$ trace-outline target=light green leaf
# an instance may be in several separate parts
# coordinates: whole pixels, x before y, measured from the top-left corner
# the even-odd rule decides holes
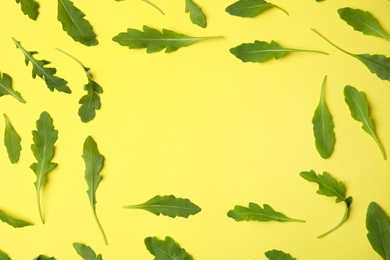
[[[258,15],[264,11],[269,9],[272,8],[276,8],[282,11],[288,15],[287,11],[286,11],[278,6],[271,3],[269,3],[263,0],[240,0],[228,6],[225,10],[227,12],[231,15],[246,18],[250,18],[254,17]]]
[[[7,149],[7,152],[10,160],[13,164],[17,162],[19,159],[22,148],[20,143],[21,139],[10,122],[6,114],[4,114],[5,124],[4,143]]]
[[[37,178],[36,182],[34,183],[36,190],[37,199],[39,212],[41,217],[42,223],[44,223],[44,219],[41,205],[40,196],[41,187],[42,188],[46,181],[46,175],[57,166],[57,163],[51,162],[52,158],[54,154],[54,145],[58,138],[58,131],[54,129],[53,122],[51,117],[48,112],[42,112],[39,119],[36,123],[37,130],[32,131],[33,138],[34,144],[31,145],[31,149],[37,161],[36,163],[31,164],[30,168],[33,170]]]
[[[56,258],[54,257],[48,257],[44,255],[40,255],[37,257],[33,259],[36,260],[56,260]]]
[[[92,27],[88,21],[84,19],[85,15],[82,11],[75,6],[70,0],[58,0],[58,12],[57,19],[61,22],[63,30],[66,31],[69,36],[73,38],[74,41],[79,42],[87,46],[93,46],[98,44],[95,33],[93,32]]]
[[[9,215],[2,211],[0,211],[0,220],[10,225],[15,228],[19,228],[32,225],[32,223],[19,219],[9,216]]]
[[[186,218],[190,216],[190,215],[194,215],[201,211],[201,208],[194,204],[189,199],[177,198],[173,195],[165,196],[160,196],[158,195],[141,204],[137,205],[129,205],[123,207],[130,209],[143,209],[148,211],[158,216],[160,214],[174,218],[177,217],[182,217]]]
[[[165,52],[167,53],[175,51],[181,48],[203,40],[211,39],[220,37],[192,37],[169,30],[163,28],[161,32],[155,29],[147,26],[143,26],[143,31],[138,30],[129,28],[126,32],[120,33],[111,40],[118,42],[120,45],[129,47],[131,49],[135,49],[146,48],[147,53],[151,53],[160,51],[166,48]]]
[[[263,205],[263,208],[257,204],[253,203],[249,203],[249,207],[247,208],[242,206],[236,205],[233,210],[228,211],[227,216],[236,220],[237,221],[254,221],[265,222],[269,221],[284,222],[305,222],[305,221],[297,219],[290,218],[282,213],[276,211],[270,206],[266,204]]]
[[[21,46],[19,42],[12,38],[17,47],[22,51],[25,57],[25,62],[27,66],[30,61],[33,67],[32,74],[33,79],[38,75],[40,77],[45,80],[47,86],[52,92],[55,89],[60,92],[71,93],[70,89],[67,85],[67,81],[61,78],[54,75],[57,70],[54,68],[48,68],[44,66],[50,64],[50,62],[45,60],[36,60],[33,56],[39,52],[34,51],[30,52],[26,50]]]
[[[83,147],[83,154],[82,156],[84,160],[86,168],[85,171],[85,179],[88,185],[87,193],[89,198],[90,205],[93,211],[94,218],[103,237],[105,244],[108,244],[107,239],[104,232],[102,227],[97,217],[96,208],[96,192],[99,184],[102,178],[99,174],[103,165],[104,157],[100,154],[96,143],[92,137],[88,136],[85,141]]]
[[[231,53],[244,62],[263,62],[267,61],[272,58],[278,59],[290,53],[295,52],[311,52],[325,54],[324,52],[312,50],[307,50],[288,48],[281,47],[279,44],[274,41],[272,41],[269,43],[262,41],[257,41],[257,40],[253,43],[244,43],[240,45],[230,49]]]
[[[390,260],[390,220],[388,216],[380,206],[375,202],[371,202],[368,207],[366,217],[366,227],[368,231],[367,237],[373,249],[385,260]]]
[[[371,35],[383,38],[390,41],[390,35],[385,32],[380,25],[375,17],[369,12],[358,9],[353,9],[348,7],[346,8],[340,8],[338,11],[340,18],[346,22],[356,30],[361,32],[366,35]]]
[[[320,101],[314,113],[312,120],[314,136],[315,136],[315,142],[316,148],[322,158],[329,158],[333,152],[335,143],[335,137],[333,120],[325,101],[325,90],[326,76],[323,81],[322,86],[321,92]]]
[[[372,120],[369,114],[369,110],[368,103],[363,92],[360,92],[355,88],[351,86],[347,85],[344,90],[345,101],[349,107],[352,117],[356,120],[362,123],[362,128],[370,135],[371,135],[379,147],[383,157],[386,161],[386,155],[383,147],[375,131],[374,125]]]
[[[15,98],[19,101],[23,103],[26,103],[26,101],[22,98],[18,92],[13,90],[12,87],[12,78],[7,74],[5,73],[1,74],[0,72],[0,96],[9,95],[13,96]]]
[[[192,0],[185,0],[185,12],[190,14],[190,19],[192,23],[197,25],[203,28],[206,28],[207,26],[206,22],[206,18],[200,7]]]
[[[0,260],[11,260],[11,258],[7,255],[9,254],[7,254],[1,250],[0,251]]]
[[[99,254],[98,256],[92,249],[92,248],[83,244],[74,242],[76,243],[73,243],[73,246],[78,254],[85,260],[103,260],[102,256]]]
[[[39,4],[34,0],[16,0],[16,2],[21,4],[21,9],[23,13],[33,20],[36,20],[39,14]]]
[[[270,250],[265,253],[266,257],[271,260],[296,260],[296,258],[294,258],[289,254],[282,252],[284,251],[276,250]]]
[[[159,240],[158,238],[154,237],[149,237],[145,238],[144,242],[148,251],[155,257],[154,260],[193,260],[192,256],[187,253],[185,249],[180,247],[181,246],[170,237],[168,236],[163,240]]]

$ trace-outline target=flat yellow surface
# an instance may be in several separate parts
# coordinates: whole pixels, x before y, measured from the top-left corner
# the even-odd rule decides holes
[[[13,89],[19,91],[27,103],[23,104],[10,96],[0,97],[0,112],[6,114],[22,139],[22,153],[18,163],[10,164],[4,144],[0,146],[0,210],[19,218],[33,222],[33,226],[16,229],[0,221],[0,249],[16,260],[32,259],[42,253],[60,260],[81,259],[71,245],[75,241],[90,246],[106,260],[136,259],[141,260],[154,259],[143,244],[146,237],[155,236],[161,239],[169,235],[198,260],[242,260],[265,259],[264,252],[273,249],[284,250],[299,260],[382,259],[371,247],[366,237],[365,217],[368,204],[374,200],[390,214],[390,163],[383,159],[375,142],[351,116],[343,95],[344,86],[351,85],[366,93],[378,136],[390,157],[390,82],[381,80],[357,60],[341,52],[316,35],[310,28],[315,28],[341,47],[351,52],[390,55],[390,42],[355,31],[338,17],[337,8],[350,7],[370,11],[390,33],[390,2],[385,0],[305,1],[270,1],[289,12],[289,16],[277,9],[270,9],[252,20],[231,16],[224,9],[235,1],[221,0],[215,1],[195,0],[207,17],[208,26],[204,29],[192,24],[185,10],[185,1],[153,1],[165,12],[164,16],[141,0],[116,1],[112,0],[98,1],[74,0],[74,4],[85,13],[99,41],[98,46],[88,47],[73,41],[63,30],[57,19],[57,1],[40,1],[40,15],[35,22],[23,14],[15,1],[2,1],[0,12],[0,71],[13,77]],[[49,112],[59,133],[53,161],[59,164],[48,176],[48,181],[42,190],[42,203],[46,224],[40,223],[34,187],[35,175],[29,167],[35,160],[30,148],[36,121],[43,110]],[[147,54],[145,50],[131,50],[112,41],[112,37],[130,28],[141,29],[144,24],[159,30],[164,28],[192,36],[224,36],[220,39],[200,42],[168,54],[163,52]],[[81,156],[83,143],[88,134],[94,138],[105,161],[97,196],[96,211],[107,236],[108,246],[104,243],[93,217],[86,192],[87,185],[84,179],[85,164]],[[301,178],[298,173],[312,169],[319,173],[326,171],[346,185],[347,194],[354,198],[348,220],[337,231],[319,240],[317,236],[331,228],[342,218],[343,204],[335,204],[334,199],[315,194],[318,186]],[[329,160],[322,159],[315,148],[311,119],[318,103],[322,80],[327,75],[326,100],[335,124],[336,142],[335,151]],[[285,47],[322,50],[330,54],[298,53],[264,63],[243,63],[229,52],[230,48],[255,40],[274,41]],[[170,195],[189,199],[203,209],[200,213],[187,219],[156,216],[146,211],[123,209],[124,205],[142,203],[155,195]],[[59,76],[68,81],[73,94],[50,92],[41,78],[31,78],[31,65],[25,66],[23,53],[15,47],[11,37],[19,41],[26,50],[38,52],[36,58],[49,60]],[[68,52],[89,68],[94,78],[103,88],[102,106],[93,121],[83,124],[77,114],[86,78],[80,65],[54,48]],[[249,202],[271,205],[274,209],[294,218],[305,219],[306,223],[237,222],[226,215],[236,205],[247,206]],[[0,121],[0,130],[6,125]]]

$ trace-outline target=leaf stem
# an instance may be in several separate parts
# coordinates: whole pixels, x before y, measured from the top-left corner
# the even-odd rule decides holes
[[[273,5],[274,7],[282,11],[286,14],[289,15],[289,13],[284,9],[276,5]]]
[[[97,223],[99,229],[101,234],[102,234],[104,241],[105,245],[108,245],[108,243],[105,233],[99,220],[96,213],[96,209],[93,207],[92,209],[94,218],[96,223]]]
[[[161,14],[165,15],[166,14],[162,11],[163,10],[159,8],[159,7],[148,0],[141,0],[144,2],[148,4],[158,10]]]
[[[40,193],[39,189],[38,188],[36,189],[37,195],[37,202],[40,218],[42,223],[45,224],[45,220],[44,218],[41,204]]]
[[[313,50],[301,49],[287,48],[286,51],[293,52],[302,52],[317,53],[322,54],[329,55],[329,53],[323,51]]]
[[[344,214],[342,218],[337,224],[337,225],[333,227],[333,228],[326,232],[318,236],[317,238],[321,238],[329,234],[334,231],[338,228],[347,220],[349,212],[349,206],[346,200],[344,200],[345,206]]]
[[[88,78],[91,78],[91,76],[89,72],[89,68],[85,67],[80,61],[68,53],[58,48],[54,48],[57,50],[62,53],[66,55],[78,63],[84,70]]]
[[[316,30],[312,28],[311,30],[314,32],[330,44],[339,50],[351,56],[356,56],[356,55],[349,52],[343,49],[336,45],[328,39],[323,35]]]

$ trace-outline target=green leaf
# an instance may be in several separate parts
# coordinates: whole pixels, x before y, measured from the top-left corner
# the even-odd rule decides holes
[[[323,175],[317,174],[312,170],[309,172],[301,172],[300,175],[302,177],[307,181],[317,183],[319,186],[317,193],[318,194],[330,197],[336,197],[336,203],[344,202],[345,206],[344,214],[342,218],[337,225],[328,231],[317,237],[319,238],[323,237],[327,235],[335,230],[339,227],[347,220],[349,213],[349,209],[352,202],[352,197],[346,198],[346,190],[343,183],[341,181],[337,182],[329,173],[323,171]]]
[[[171,237],[167,236],[164,240],[159,240],[158,238],[154,237],[149,237],[145,238],[144,242],[148,251],[155,257],[154,260],[193,260],[192,256],[188,254],[184,248],[181,248],[179,244],[174,241]]]
[[[12,217],[2,211],[0,211],[0,220],[10,225],[15,228],[19,228],[32,225],[32,223],[19,219]]]
[[[281,47],[279,44],[272,40],[270,44],[264,41],[259,41],[257,40],[253,43],[244,43],[240,45],[230,49],[231,53],[244,62],[263,62],[267,61],[272,58],[278,59],[292,52],[312,52],[326,54],[326,53],[319,51],[288,48]]]
[[[315,142],[316,148],[322,158],[329,158],[333,152],[335,143],[335,139],[334,126],[331,115],[326,104],[325,99],[325,90],[326,76],[323,81],[322,86],[321,92],[320,101],[314,113],[312,120],[314,136],[315,136]]]
[[[26,103],[26,101],[22,98],[18,92],[13,90],[12,87],[12,78],[7,74],[5,73],[1,74],[0,72],[0,97],[6,95],[10,95],[17,99],[19,101],[23,103]]]
[[[74,244],[73,242],[73,246],[78,254],[85,260],[103,260],[102,256],[99,254],[98,256],[92,249],[92,248],[83,244],[75,242]]]
[[[250,18],[254,17],[258,15],[264,11],[269,9],[272,8],[276,8],[282,11],[288,15],[287,11],[271,3],[269,3],[263,0],[240,0],[228,6],[225,10],[227,12],[231,15],[246,18]]]
[[[47,86],[52,92],[55,89],[60,92],[71,93],[70,89],[67,85],[67,81],[59,77],[55,76],[56,70],[55,68],[48,68],[44,66],[50,64],[50,62],[45,60],[36,60],[33,56],[39,52],[34,51],[30,52],[26,50],[21,46],[19,42],[12,38],[17,47],[22,51],[25,57],[25,62],[27,66],[30,61],[33,67],[32,74],[33,79],[38,75],[40,77],[45,80]]]
[[[371,202],[368,207],[366,217],[366,227],[368,231],[367,237],[373,249],[385,260],[390,260],[390,220],[388,216],[379,205],[375,202]]]
[[[98,44],[95,33],[93,32],[92,27],[88,21],[84,18],[85,14],[79,9],[69,0],[58,0],[58,12],[57,19],[61,22],[63,30],[66,31],[69,36],[73,38],[74,41],[79,42],[87,46],[93,46]]]
[[[346,22],[356,30],[361,32],[366,35],[371,35],[383,38],[390,41],[390,35],[385,32],[380,25],[375,17],[369,12],[358,9],[353,9],[348,7],[346,8],[340,8],[338,11],[340,18]]]
[[[296,258],[294,258],[289,254],[282,252],[284,251],[276,250],[270,250],[265,253],[266,257],[271,260],[296,260]]]
[[[9,254],[7,254],[1,250],[0,251],[0,260],[11,260],[11,258],[7,255]]]
[[[162,214],[162,215],[174,218],[177,217],[182,217],[186,218],[190,216],[190,215],[194,215],[201,211],[201,208],[194,204],[189,199],[177,198],[173,195],[165,196],[160,196],[158,195],[141,204],[137,205],[129,205],[123,207],[130,209],[143,209],[148,211],[158,216],[158,215]]]
[[[84,160],[86,168],[85,171],[85,179],[88,185],[87,193],[89,198],[90,205],[93,211],[93,215],[100,231],[103,237],[105,244],[108,244],[107,239],[104,232],[102,227],[97,217],[96,208],[96,191],[100,182],[102,178],[99,174],[103,165],[104,158],[99,151],[96,143],[92,137],[88,136],[85,141],[83,147],[83,154],[82,156]]]
[[[345,101],[349,107],[352,117],[356,120],[362,123],[362,128],[370,135],[371,135],[379,147],[383,157],[386,161],[386,155],[383,147],[375,131],[374,125],[372,120],[369,114],[369,110],[368,103],[363,92],[360,92],[355,88],[351,86],[347,85],[344,90]]]
[[[46,181],[46,175],[57,166],[57,163],[50,162],[54,154],[54,145],[58,138],[58,131],[54,129],[53,122],[51,117],[48,112],[42,112],[39,119],[36,123],[37,130],[32,131],[33,139],[34,144],[31,145],[31,149],[37,161],[36,163],[31,164],[30,168],[33,170],[37,178],[36,182],[34,183],[36,190],[37,199],[39,212],[41,218],[43,224],[44,220],[40,199],[40,192],[42,188]]]
[[[38,8],[39,10],[39,4],[34,0],[16,0],[16,2],[21,4],[21,9],[23,13],[33,20],[36,20],[39,14]]]
[[[14,164],[15,163],[19,160],[20,155],[22,148],[20,143],[21,139],[10,122],[6,114],[3,114],[5,119],[5,126],[4,141],[10,161]]]
[[[126,32],[120,33],[111,40],[118,42],[121,46],[127,46],[131,49],[135,49],[146,48],[147,53],[151,53],[160,51],[166,48],[165,52],[167,53],[175,51],[179,49],[200,41],[210,39],[217,38],[219,37],[192,37],[169,30],[163,28],[161,32],[155,29],[147,26],[143,26],[143,31],[138,30],[129,28]]]
[[[263,205],[263,208],[257,204],[253,203],[249,203],[249,207],[247,208],[242,206],[236,205],[233,210],[228,211],[227,216],[236,220],[237,221],[254,221],[265,222],[269,221],[286,222],[306,222],[298,219],[292,219],[281,213],[276,211],[270,206],[266,204]]]
[[[200,7],[192,0],[185,0],[185,12],[190,14],[190,19],[192,23],[197,25],[203,28],[206,28],[207,26],[206,22],[206,18]]]
[[[48,257],[44,255],[40,255],[37,257],[33,259],[36,260],[56,260],[56,258],[54,257]]]

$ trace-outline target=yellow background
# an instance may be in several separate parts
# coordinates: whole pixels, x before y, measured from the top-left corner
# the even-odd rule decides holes
[[[390,41],[358,33],[340,19],[337,8],[350,7],[369,11],[378,19],[385,30],[390,33],[390,2],[385,0],[307,1],[270,1],[290,12],[289,16],[277,9],[270,9],[252,20],[231,16],[224,9],[235,1],[221,0],[216,1],[196,0],[206,15],[208,26],[204,29],[192,24],[184,10],[186,1],[154,1],[166,14],[161,14],[141,0],[105,1],[73,0],[74,4],[85,13],[99,41],[97,46],[87,47],[72,40],[63,30],[57,19],[57,1],[39,1],[40,13],[36,22],[23,14],[15,1],[2,0],[0,8],[0,71],[13,77],[13,89],[19,91],[27,103],[23,104],[9,96],[0,97],[0,113],[6,113],[22,140],[21,160],[15,165],[10,164],[4,145],[0,146],[0,209],[13,216],[33,222],[34,226],[17,229],[0,222],[0,249],[8,253],[12,259],[32,259],[40,254],[63,259],[81,259],[72,247],[72,242],[80,242],[90,246],[105,259],[153,259],[142,241],[148,236],[171,236],[197,260],[234,260],[265,259],[264,252],[273,249],[283,250],[300,260],[380,259],[366,238],[365,217],[368,204],[374,200],[390,213],[390,163],[383,159],[375,142],[351,116],[343,95],[344,85],[351,85],[366,93],[379,138],[390,157],[390,83],[379,79],[357,60],[337,50],[310,30],[315,28],[341,47],[353,53],[383,54],[390,57]],[[48,175],[48,181],[42,191],[42,205],[46,221],[44,225],[40,222],[34,189],[35,175],[29,167],[35,160],[30,148],[36,121],[43,110],[49,112],[59,133],[53,160],[59,166]],[[223,36],[223,38],[197,43],[169,54],[162,52],[147,55],[146,50],[131,50],[112,41],[112,37],[130,28],[141,29],[144,24],[157,29],[165,28],[192,36]],[[92,215],[86,191],[82,145],[88,134],[93,137],[105,159],[101,182],[97,191],[97,213],[108,239],[108,247],[103,241]],[[348,221],[336,231],[320,240],[315,237],[334,226],[343,217],[343,204],[334,204],[334,199],[315,194],[318,186],[301,178],[298,173],[312,169],[319,173],[327,171],[346,185],[347,195],[354,197]],[[315,148],[311,120],[319,99],[321,84],[327,74],[326,100],[335,124],[336,142],[335,150],[330,159],[322,160]],[[230,48],[255,40],[274,41],[285,47],[322,50],[331,54],[295,53],[263,64],[242,62],[229,53]],[[156,216],[146,211],[122,209],[124,205],[142,203],[155,195],[170,195],[189,199],[203,209],[200,213],[187,219]],[[103,88],[102,105],[94,121],[83,124],[77,114],[86,78],[80,66],[54,48],[68,52],[90,68],[94,78]],[[73,94],[50,92],[41,78],[31,79],[31,65],[25,66],[23,53],[15,47],[11,37],[19,41],[26,50],[39,52],[36,58],[49,60],[59,76],[67,80]],[[247,206],[249,202],[267,204],[293,218],[305,219],[307,223],[236,222],[225,214],[236,205]]]

